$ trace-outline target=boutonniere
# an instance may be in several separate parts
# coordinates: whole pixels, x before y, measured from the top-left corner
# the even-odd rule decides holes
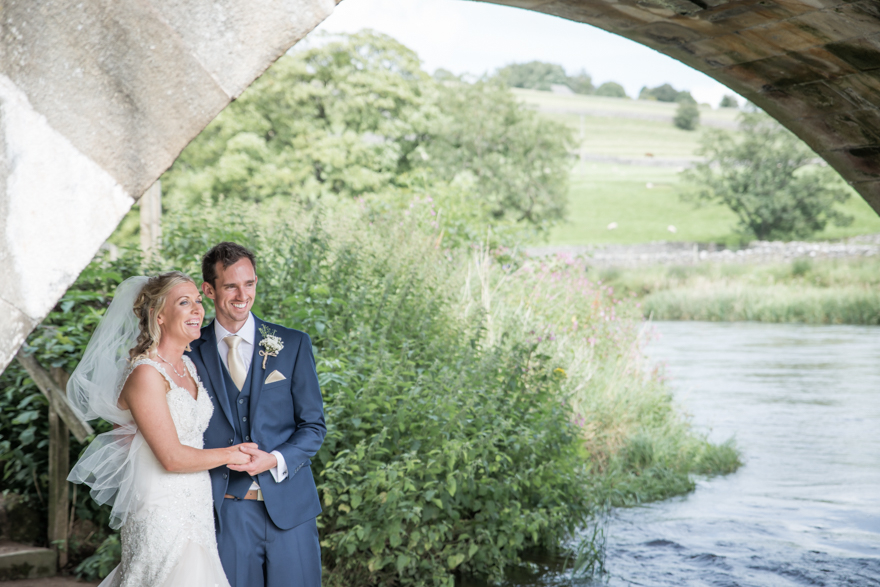
[[[276,335],[275,330],[271,330],[264,324],[260,329],[260,333],[263,337],[259,344],[263,349],[259,351],[259,355],[263,357],[262,367],[265,371],[267,360],[269,356],[276,357],[280,351],[284,348],[283,342],[280,337]]]

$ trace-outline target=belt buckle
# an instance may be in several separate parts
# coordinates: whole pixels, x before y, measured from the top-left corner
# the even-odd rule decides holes
[[[264,499],[263,494],[261,489],[257,489],[257,496],[256,500],[259,501],[264,501]]]

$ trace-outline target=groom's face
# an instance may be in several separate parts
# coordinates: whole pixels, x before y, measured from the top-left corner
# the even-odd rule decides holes
[[[214,301],[217,319],[224,328],[233,333],[237,332],[246,321],[253,304],[256,291],[257,277],[253,266],[249,259],[244,258],[224,269],[221,263],[217,263],[216,270],[217,276],[214,284],[203,283],[202,288],[205,296]]]

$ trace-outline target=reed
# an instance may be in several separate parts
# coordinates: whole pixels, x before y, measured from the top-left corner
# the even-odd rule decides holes
[[[762,265],[712,264],[626,269],[605,269],[598,276],[626,295],[637,298],[644,315],[659,320],[748,321],[785,323],[877,325],[880,320],[880,259],[868,258],[817,261],[798,258],[792,262]]]

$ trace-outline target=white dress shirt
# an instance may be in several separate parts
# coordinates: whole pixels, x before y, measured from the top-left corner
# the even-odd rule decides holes
[[[250,370],[255,345],[256,327],[254,315],[250,312],[248,318],[238,332],[230,333],[215,318],[214,326],[217,343],[217,350],[224,365],[228,370],[228,354],[230,350],[225,338],[233,333],[241,338],[238,348],[238,352],[243,362],[246,373]],[[288,470],[283,455],[277,450],[270,453],[277,458],[277,466],[268,470],[275,481],[280,482],[287,478]],[[259,489],[259,485],[254,481],[250,489]]]

